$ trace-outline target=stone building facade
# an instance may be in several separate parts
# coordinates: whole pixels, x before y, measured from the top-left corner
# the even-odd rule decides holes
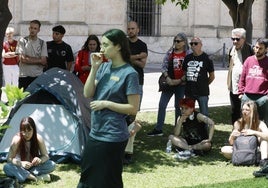
[[[61,24],[66,28],[66,32],[64,40],[72,46],[74,52],[77,52],[81,47],[89,34],[94,34],[101,36],[102,33],[111,28],[118,28],[126,31],[128,19],[127,12],[130,0],[74,0],[9,0],[9,6],[13,15],[10,25],[15,27],[16,33],[16,37],[24,36],[28,35],[28,31],[29,21],[36,19],[40,20],[42,24],[39,36],[46,41],[51,39],[51,30],[54,25]],[[161,30],[157,36],[141,36],[140,38],[147,43],[149,51],[149,57],[148,62],[161,62],[164,54],[172,44],[173,36],[180,32],[185,32],[190,39],[193,36],[199,36],[203,41],[204,50],[210,54],[220,53],[224,43],[226,47],[231,46],[230,34],[232,27],[232,23],[226,6],[219,0],[191,0],[188,9],[183,11],[178,7],[168,1],[160,10],[161,17],[158,23]],[[266,33],[267,1],[263,0],[254,1],[252,14],[253,22],[253,38],[265,37]]]

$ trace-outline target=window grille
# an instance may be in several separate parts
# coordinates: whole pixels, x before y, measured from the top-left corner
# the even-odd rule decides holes
[[[154,0],[128,0],[127,3],[127,11],[128,21],[135,21],[139,24],[140,30],[139,35],[142,36],[160,36],[161,27],[161,5],[156,4]]]

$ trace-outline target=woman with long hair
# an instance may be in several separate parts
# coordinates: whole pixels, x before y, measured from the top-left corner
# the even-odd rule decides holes
[[[20,132],[15,135],[12,140],[8,155],[7,162],[4,166],[4,171],[7,176],[11,177],[15,177],[19,182],[23,182],[28,179],[36,181],[38,180],[51,181],[49,173],[55,170],[55,163],[49,159],[48,153],[43,139],[37,132],[36,127],[34,120],[30,117],[26,117],[21,120],[20,125]]]
[[[139,83],[138,74],[130,64],[130,56],[129,43],[125,33],[118,29],[111,29],[104,33],[102,37],[101,48],[100,53],[91,53],[91,70],[84,87],[84,96],[91,99],[90,105],[91,109],[91,129],[87,143],[82,156],[81,171],[81,175],[78,188],[95,187],[123,188],[122,176],[124,152],[129,137],[129,133],[126,120],[126,115],[136,115],[139,105]],[[103,63],[103,56],[108,58],[109,62]]]
[[[91,67],[91,65],[90,54],[94,52],[99,52],[100,50],[100,42],[97,36],[95,35],[89,35],[82,48],[78,53],[75,64],[74,69],[74,70],[84,85],[89,74]]]
[[[225,146],[221,148],[221,152],[227,159],[231,159],[233,150],[233,144],[236,138],[241,135],[254,135],[258,137],[259,143],[259,149],[261,153],[261,158],[260,165],[263,163],[268,162],[267,157],[268,159],[268,130],[267,126],[263,121],[259,120],[259,117],[256,103],[253,101],[246,101],[242,106],[242,117],[235,122],[233,130],[229,138],[229,143],[231,146]]]
[[[149,136],[163,136],[163,127],[165,119],[166,113],[166,108],[169,102],[173,95],[175,95],[174,99],[175,115],[175,124],[177,119],[181,114],[180,108],[178,104],[180,99],[184,97],[185,86],[185,82],[181,79],[184,75],[184,71],[182,70],[182,66],[185,56],[190,53],[188,43],[188,39],[184,33],[178,33],[174,38],[171,48],[169,49],[164,58],[162,65],[162,73],[166,79],[170,89],[163,91],[161,91],[161,95],[159,103],[157,119],[157,122],[153,130],[146,134]]]

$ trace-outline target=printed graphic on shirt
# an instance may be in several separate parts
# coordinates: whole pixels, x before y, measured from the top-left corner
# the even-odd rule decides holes
[[[256,65],[252,66],[254,67],[249,68],[249,75],[247,76],[251,77],[255,77],[253,78],[259,77],[263,78],[262,74],[263,75],[262,71],[263,73],[263,70],[260,66]]]
[[[179,79],[183,76],[184,72],[182,68],[182,63],[183,65],[184,58],[186,54],[185,52],[183,53],[175,54],[174,52],[173,56],[173,60],[174,72],[174,77],[175,79]]]
[[[203,61],[199,61],[201,62],[197,61],[193,60],[194,61],[189,61],[187,65],[188,65],[187,70],[187,81],[190,81],[197,82],[199,73],[201,69],[203,66]]]

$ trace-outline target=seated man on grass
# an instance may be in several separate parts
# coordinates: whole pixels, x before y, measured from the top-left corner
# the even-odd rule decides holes
[[[214,132],[214,123],[211,119],[204,115],[196,111],[195,110],[195,101],[189,98],[185,98],[180,100],[179,104],[181,108],[182,115],[178,117],[176,125],[174,131],[174,135],[169,135],[169,140],[171,140],[172,144],[176,146],[180,151],[176,156],[181,159],[186,159],[190,157],[190,156],[202,154],[206,151],[210,150],[212,145],[211,142]]]

